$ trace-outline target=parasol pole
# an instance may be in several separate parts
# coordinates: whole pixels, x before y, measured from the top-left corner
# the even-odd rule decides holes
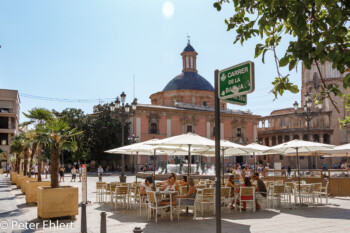
[[[296,150],[297,166],[298,176],[298,181],[299,185],[298,183],[299,189],[299,203],[301,207],[301,191],[300,187],[301,189],[300,180],[300,169],[299,158],[298,151],[298,147],[295,148]]]
[[[225,173],[224,168],[224,150],[226,149],[222,149],[222,177],[223,175],[222,182],[222,183],[224,187],[224,171]]]
[[[156,150],[154,150],[153,164],[154,176],[154,182],[153,180],[154,187],[156,187],[155,184],[156,177],[155,174],[155,164]]]
[[[254,174],[256,171],[256,157],[255,152],[253,152],[254,164]]]
[[[138,165],[138,153],[140,152],[137,152],[136,155],[136,175],[135,173],[136,181],[136,185],[137,183],[137,179]]]

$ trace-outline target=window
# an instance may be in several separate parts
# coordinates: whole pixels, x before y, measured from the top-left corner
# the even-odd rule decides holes
[[[186,68],[189,68],[189,58],[190,57],[186,56]]]
[[[281,118],[281,126],[284,127],[286,126],[285,122],[285,118]]]
[[[300,159],[303,160],[304,158],[304,156],[300,156]]]
[[[193,68],[193,57],[190,57],[190,68]]]
[[[237,137],[241,137],[241,128],[237,128]]]
[[[186,129],[187,133],[191,133],[192,131],[192,125],[187,125],[187,131]]]
[[[157,134],[158,133],[158,129],[156,128],[158,128],[156,123],[151,123],[150,133],[153,134]]]
[[[207,106],[207,102],[205,101],[203,101],[203,106]]]
[[[283,160],[283,155],[278,156],[280,157],[280,160]]]

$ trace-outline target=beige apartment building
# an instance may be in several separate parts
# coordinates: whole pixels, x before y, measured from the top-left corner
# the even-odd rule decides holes
[[[20,100],[19,95],[17,90],[0,89],[0,149],[8,153],[9,153],[10,149],[11,138],[18,133],[19,128],[20,106]],[[2,168],[5,170],[7,162],[6,160],[2,160],[0,166]]]

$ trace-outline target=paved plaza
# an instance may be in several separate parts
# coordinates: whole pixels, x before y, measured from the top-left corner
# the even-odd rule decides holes
[[[229,213],[228,209],[223,209],[222,214],[222,224],[223,232],[324,232],[350,232],[350,198],[330,198],[328,206],[306,207],[300,207],[291,209],[285,208],[278,210],[261,210],[254,213],[249,211],[240,213],[233,210]],[[199,217],[194,221],[191,215],[185,216],[181,216],[179,223],[175,217],[172,223],[167,216],[155,223],[153,218],[148,222],[145,210],[141,217],[138,210],[123,210],[115,211],[114,206],[107,204],[96,203],[95,190],[95,183],[98,179],[95,175],[88,178],[88,200],[92,202],[87,206],[87,220],[88,232],[100,232],[100,213],[104,211],[107,213],[107,232],[114,232],[131,233],[135,227],[141,227],[145,233],[162,232],[170,233],[205,232],[215,232],[215,218],[208,212],[205,218]],[[81,217],[79,208],[79,215],[74,219],[59,219],[58,223],[64,223],[66,230],[49,228],[47,222],[43,226],[43,222],[37,218],[37,210],[36,206],[26,204],[24,195],[15,186],[10,184],[9,178],[4,175],[0,175],[0,232],[68,232],[80,232]],[[81,183],[77,182],[70,182],[70,178],[67,174],[65,182],[60,185],[70,185],[79,187],[79,197],[81,202]],[[110,182],[119,180],[116,175],[102,177],[103,181]],[[25,227],[26,222],[28,227],[30,223],[36,229],[19,229]],[[135,176],[127,176],[127,182],[131,182],[135,180]],[[56,220],[51,220],[56,224]]]

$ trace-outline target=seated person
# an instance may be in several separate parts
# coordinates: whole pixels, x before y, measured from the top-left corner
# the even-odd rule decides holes
[[[169,178],[169,180],[168,184],[167,184],[161,188],[161,191],[177,191],[179,194],[179,188],[177,184],[175,182],[175,177],[171,175]],[[168,201],[162,201],[161,200],[160,205],[168,205],[170,204],[170,200]],[[173,197],[171,201],[172,205],[176,205],[176,200],[174,194]]]
[[[195,183],[192,177],[191,176],[188,180],[189,189],[188,190],[187,194],[183,196],[177,196],[177,204],[179,204],[179,199],[183,199],[185,200],[181,200],[181,204],[184,205],[194,205],[194,199],[196,195],[196,190]],[[192,199],[187,199],[187,198],[191,198]]]
[[[240,186],[243,187],[249,187],[254,186],[251,183],[250,178],[246,177],[244,179],[244,184]],[[246,197],[242,197],[239,199],[246,200],[252,200],[253,198],[253,196],[244,196]],[[243,201],[243,209],[241,210],[245,211],[246,209],[246,202]],[[237,191],[238,193],[240,192],[240,188],[239,187]]]
[[[231,189],[231,197],[234,197],[234,192],[236,188],[235,183],[234,185],[235,179],[234,175],[231,175],[229,178],[228,182],[226,183],[226,187],[230,187]],[[233,207],[234,201],[234,200],[233,200],[230,206],[230,208],[235,208]]]
[[[255,173],[252,178],[257,182],[256,189],[257,192],[260,192],[255,194],[257,195],[260,195],[264,197],[268,196],[267,195],[267,190],[265,184],[259,177],[259,173]],[[256,208],[259,209],[260,209],[260,205],[256,202]]]
[[[141,196],[145,196],[147,195],[146,192],[149,191],[153,191],[153,184],[152,186],[153,181],[151,176],[147,176],[145,180],[145,183],[142,183],[140,186],[140,194]]]
[[[187,184],[187,176],[183,176],[181,180],[179,181],[179,185],[182,186],[186,186]]]

